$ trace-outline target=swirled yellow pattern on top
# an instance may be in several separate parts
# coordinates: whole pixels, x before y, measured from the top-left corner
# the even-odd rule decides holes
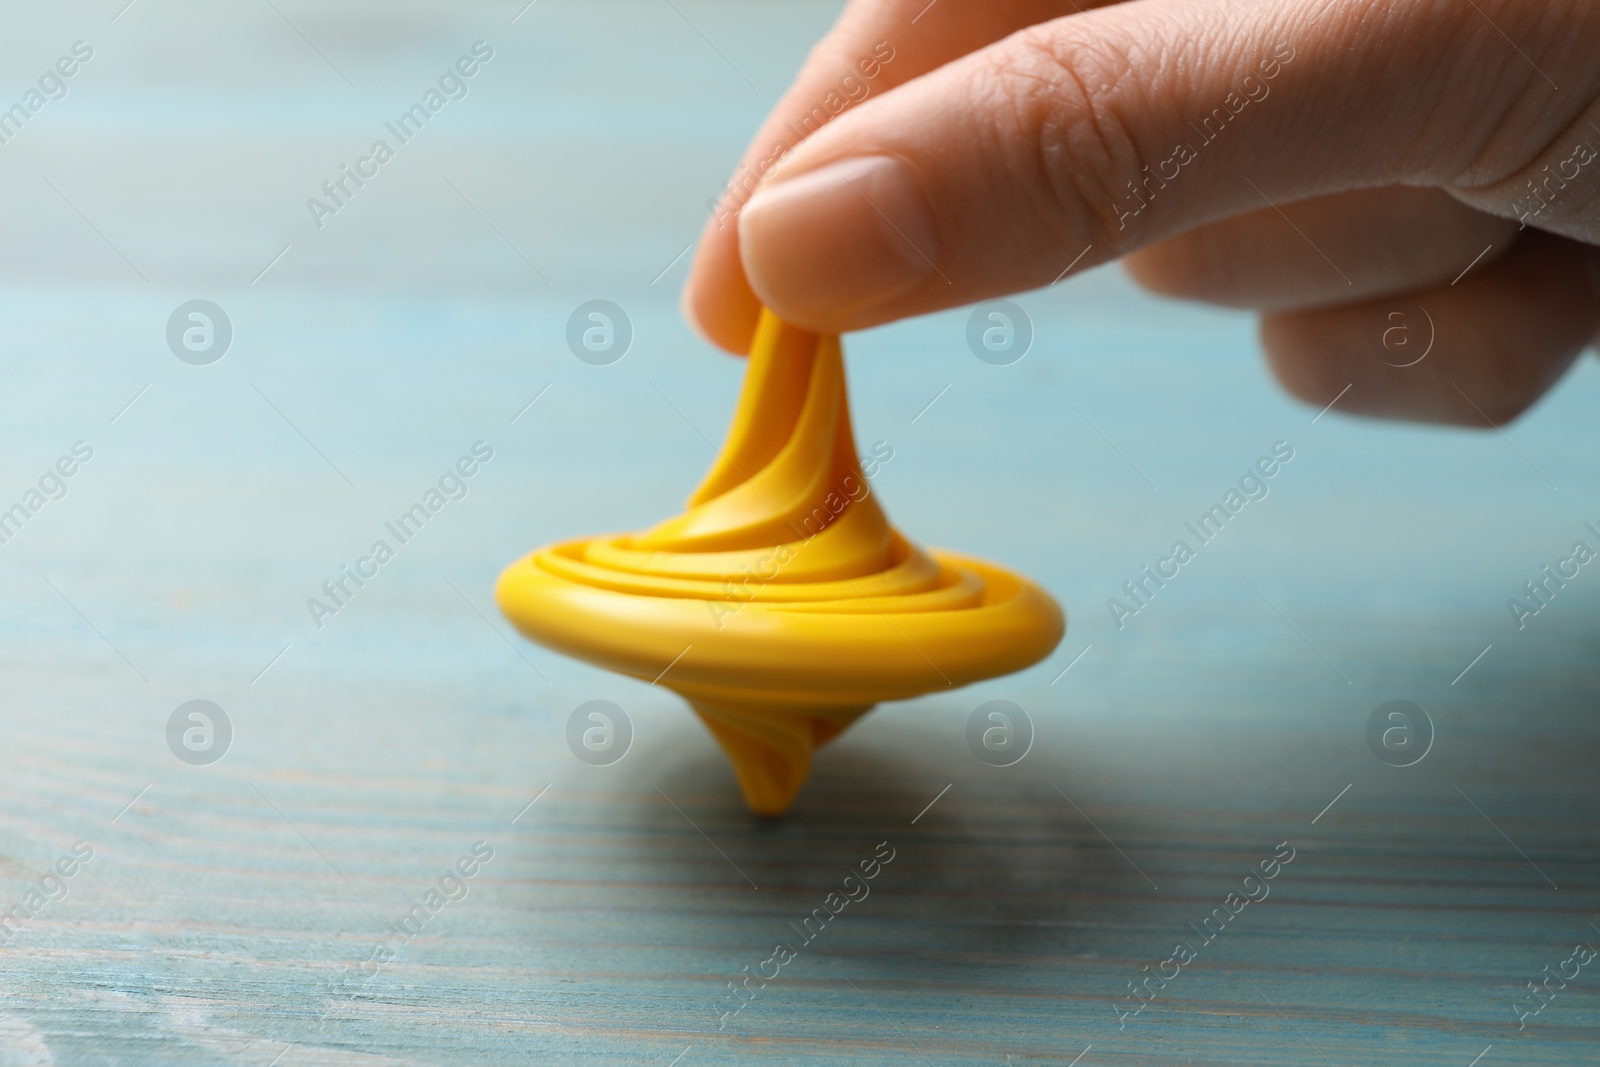
[[[857,460],[838,337],[808,334],[764,312],[755,336],[744,386],[725,446],[684,513],[644,532],[596,537],[550,545],[514,563],[501,575],[495,595],[506,616],[530,639],[587,662],[671,688],[687,699],[728,754],[749,808],[765,816],[787,810],[809,773],[812,753],[880,701],[904,699],[1019,670],[1049,655],[1064,634],[1065,616],[1048,594],[1022,577],[973,558],[920,548],[891,527]]]

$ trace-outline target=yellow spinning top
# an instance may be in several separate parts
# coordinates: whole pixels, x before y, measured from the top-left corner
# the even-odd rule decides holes
[[[745,382],[726,444],[683,514],[644,532],[573,540],[541,549],[507,567],[497,585],[496,597],[505,615],[530,639],[582,660],[672,689],[687,699],[729,756],[749,808],[764,816],[787,810],[809,773],[812,753],[880,701],[905,699],[1020,670],[1048,656],[1065,632],[1065,616],[1051,597],[1027,579],[972,558],[921,549],[891,527],[862,473],[854,446],[839,339],[804,332],[763,311],[753,343]]]

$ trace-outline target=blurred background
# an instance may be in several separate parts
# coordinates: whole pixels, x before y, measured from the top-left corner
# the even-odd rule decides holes
[[[1541,1064],[1593,1062],[1600,976],[1571,960],[1599,935],[1596,755],[1600,579],[1586,566],[1521,627],[1506,602],[1583,540],[1599,550],[1600,370],[1588,356],[1543,403],[1502,433],[1357,422],[1289,402],[1262,369],[1251,317],[1144,296],[1111,266],[1014,299],[1032,341],[1005,366],[977,357],[965,308],[846,338],[858,442],[893,449],[873,483],[895,523],[918,541],[994,559],[1038,579],[1069,611],[1069,632],[1054,657],[1022,674],[877,710],[825,752],[792,814],[774,823],[748,816],[721,753],[677,697],[526,644],[495,611],[491,585],[502,566],[546,541],[647,525],[677,512],[727,427],[743,368],[693,335],[676,308],[691,245],[749,135],[838,10],[838,3],[275,1],[101,0],[12,6],[0,44],[0,109],[19,102],[0,148],[0,509],[23,505],[0,547],[0,727],[0,1064],[880,1063]],[[1106,604],[1281,442],[1294,457],[1195,559],[1120,627]],[[479,441],[493,459],[330,618],[306,607]],[[882,841],[895,851],[867,899],[846,909],[738,1013],[740,982]],[[614,701],[631,722],[632,745],[606,766],[581,762],[567,744],[568,715],[592,698]],[[992,767],[965,740],[974,708],[1000,698],[1023,709],[1034,743],[1020,763]],[[632,340],[614,363],[580,361],[566,340],[574,309],[598,299],[622,309]],[[478,46],[478,72],[404,145],[386,128]],[[1213,942],[1200,924],[1285,842],[1295,857]],[[320,220],[306,205],[381,138],[395,154]],[[1133,990],[1186,940],[1199,951],[1177,976]],[[196,299],[214,332],[180,342]],[[467,856],[442,903],[427,896]]]

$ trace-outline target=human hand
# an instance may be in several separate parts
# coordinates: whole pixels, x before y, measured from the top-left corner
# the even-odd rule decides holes
[[[1320,407],[1346,389],[1339,411],[1478,426],[1514,419],[1557,380],[1600,328],[1600,56],[1600,3],[1593,0],[1130,0],[1126,3],[1026,0],[853,0],[764,125],[705,228],[684,296],[686,313],[719,346],[743,353],[761,303],[804,328],[838,333],[1045,285],[1061,276],[1122,256],[1135,279],[1158,292],[1261,311],[1263,344],[1272,368],[1290,393]]]

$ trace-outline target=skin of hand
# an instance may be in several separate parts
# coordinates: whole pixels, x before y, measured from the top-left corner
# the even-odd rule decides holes
[[[1290,393],[1318,407],[1340,398],[1340,412],[1483,427],[1515,419],[1556,382],[1600,329],[1600,0],[1064,0],[852,0],[757,135],[706,226],[683,298],[687,317],[714,342],[737,354],[747,349],[760,304],[803,328],[839,333],[1041,286],[1117,257],[1140,283],[1156,292],[1259,311],[1268,363]]]

